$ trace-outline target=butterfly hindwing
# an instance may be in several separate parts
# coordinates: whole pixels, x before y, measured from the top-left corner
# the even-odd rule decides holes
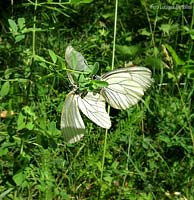
[[[85,130],[85,126],[81,116],[80,113],[77,103],[78,95],[73,92],[70,92],[66,97],[64,105],[62,110],[61,119],[61,130],[66,142],[71,143],[77,142],[78,141],[84,136]]]
[[[85,115],[92,121],[100,127],[109,129],[111,127],[111,123],[110,118],[105,108],[105,101],[103,97],[99,94],[98,93],[94,94],[93,92],[89,92],[82,98],[80,95],[78,98],[78,106],[79,108],[82,112]]]

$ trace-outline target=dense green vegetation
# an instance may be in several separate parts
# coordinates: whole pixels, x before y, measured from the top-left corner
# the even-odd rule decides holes
[[[193,105],[194,81],[194,53],[193,49],[194,31],[194,10],[192,1],[182,0],[150,1],[118,0],[118,8],[115,1],[73,0],[69,2],[62,0],[22,0],[18,1],[1,1],[0,6],[0,108],[1,117],[0,122],[0,199],[109,199],[152,200],[165,199],[190,200],[194,199],[194,109]],[[60,131],[60,116],[65,97],[71,89],[66,73],[66,65],[64,57],[65,49],[70,44],[82,53],[91,65],[98,61],[100,68],[98,75],[111,70],[113,44],[116,45],[114,65],[114,69],[120,68],[130,61],[137,65],[148,67],[153,73],[154,82],[141,101],[135,106],[125,111],[111,109],[110,113],[113,124],[106,137],[105,130],[90,122],[87,118],[83,117],[87,128],[87,133],[82,141],[71,145],[65,143]],[[119,9],[115,26],[115,8]],[[114,43],[114,33],[115,27],[117,31]]]

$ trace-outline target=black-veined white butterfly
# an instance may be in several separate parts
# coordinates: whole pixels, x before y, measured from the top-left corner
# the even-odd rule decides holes
[[[85,86],[84,78],[87,82],[89,78],[82,76],[85,72],[88,77],[90,71],[89,66],[84,58],[80,53],[76,51],[69,45],[66,50],[65,57],[68,64],[71,70],[74,70],[74,72],[68,72],[68,77],[70,81],[74,88],[66,97],[62,112],[61,119],[61,129],[66,142],[73,143],[80,140],[84,136],[85,130],[85,126],[83,120],[81,116],[80,111],[92,121],[102,128],[110,129],[111,125],[110,117],[106,111],[106,107],[105,100],[100,94],[89,91],[84,90]]]
[[[151,84],[152,80],[151,75],[151,71],[144,67],[131,67],[114,70],[105,74],[101,76],[96,76],[96,83],[94,79],[98,93],[86,90],[86,94],[83,93],[85,89],[81,80],[88,80],[93,83],[91,78],[81,78],[84,72],[87,75],[92,72],[92,71],[83,56],[79,52],[75,51],[73,47],[68,46],[66,50],[65,57],[68,64],[71,70],[76,70],[73,72],[68,72],[68,76],[70,81],[74,87],[74,91],[70,92],[66,97],[62,112],[61,119],[61,129],[66,141],[72,143],[78,141],[82,138],[84,134],[85,126],[80,114],[79,109],[84,114],[92,121],[103,128],[111,128],[111,123],[110,118],[105,108],[105,101],[109,104],[114,108],[119,109],[126,109],[137,103],[141,98],[144,94],[144,92]],[[81,94],[77,93],[80,89]],[[94,85],[92,88],[95,89]]]
[[[103,97],[100,94],[96,93],[95,95],[91,92],[89,92],[82,98],[80,94],[76,94],[76,92],[72,91],[66,97],[62,112],[61,119],[61,129],[66,142],[73,143],[80,140],[84,135],[85,131],[85,126],[79,110],[81,110],[84,115],[85,115],[92,121],[103,128],[109,129],[111,127],[111,123],[110,118],[108,114],[105,109],[105,101]]]

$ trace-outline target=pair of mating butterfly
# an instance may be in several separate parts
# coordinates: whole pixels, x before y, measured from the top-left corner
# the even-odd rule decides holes
[[[136,66],[134,67],[122,68],[115,70],[111,71],[100,76],[96,76],[93,79],[95,73],[98,66],[97,63],[92,66],[87,64],[87,62],[84,58],[81,53],[77,52],[71,45],[66,48],[65,57],[66,61],[70,68],[67,73],[69,79],[73,87],[73,91],[70,92],[66,97],[62,112],[61,119],[61,129],[66,142],[73,143],[79,141],[84,135],[85,130],[85,126],[79,110],[85,115],[92,121],[99,126],[103,128],[109,129],[111,126],[110,116],[106,111],[106,102],[112,107],[116,109],[126,109],[137,103],[141,98],[144,94],[144,92],[151,84],[152,80],[151,75],[151,71],[144,67],[140,67]]]

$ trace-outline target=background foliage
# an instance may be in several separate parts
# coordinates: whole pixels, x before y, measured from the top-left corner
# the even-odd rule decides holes
[[[100,62],[100,74],[111,69],[115,7],[115,1],[73,0],[69,2],[62,0],[20,0],[11,2],[7,0],[0,3],[0,23],[1,27],[0,42],[0,142],[0,199],[136,199],[185,199],[192,200],[194,195],[194,162],[193,158],[194,136],[194,109],[193,104],[194,76],[193,44],[194,36],[194,14],[193,1],[181,0],[147,1],[118,0],[118,13],[116,46],[115,69],[124,66],[125,62],[133,61],[136,65],[142,65],[152,69],[154,82],[141,103],[125,111],[110,110],[113,125],[108,134],[107,147],[104,168],[102,164],[105,131],[83,118],[87,124],[87,133],[83,141],[72,145],[65,144],[60,133],[60,116],[65,97],[70,90],[68,81],[66,76],[64,54],[66,46],[70,44],[84,55],[89,63]]]

